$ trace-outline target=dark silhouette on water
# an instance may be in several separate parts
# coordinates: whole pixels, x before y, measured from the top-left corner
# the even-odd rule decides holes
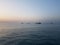
[[[40,22],[36,22],[38,23],[34,23],[37,24],[43,24]]]
[[[53,24],[53,22],[49,23],[52,24]]]
[[[22,21],[21,24],[24,24]]]

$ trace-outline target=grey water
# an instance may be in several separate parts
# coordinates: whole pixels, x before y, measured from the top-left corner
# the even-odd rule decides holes
[[[60,45],[60,25],[56,24],[0,24],[0,45]]]

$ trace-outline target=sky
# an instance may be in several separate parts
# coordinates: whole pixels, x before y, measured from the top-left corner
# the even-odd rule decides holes
[[[3,21],[12,21],[25,22],[58,22],[59,24],[60,20],[60,0],[0,0],[0,22]]]

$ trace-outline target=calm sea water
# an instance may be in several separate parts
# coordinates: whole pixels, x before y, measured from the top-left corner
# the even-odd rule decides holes
[[[37,24],[0,24],[0,45],[60,45],[60,25],[52,24],[39,24],[41,25]]]

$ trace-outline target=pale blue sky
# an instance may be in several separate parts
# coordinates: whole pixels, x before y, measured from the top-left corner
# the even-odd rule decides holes
[[[23,21],[29,21],[27,22],[32,21],[33,22],[38,21],[47,22],[45,21],[49,22],[53,21],[53,22],[57,21],[55,22],[60,22],[60,0],[0,0],[0,20],[5,20],[3,19],[8,20],[6,19],[14,21],[13,20],[15,21],[16,20],[20,21],[18,20]]]

